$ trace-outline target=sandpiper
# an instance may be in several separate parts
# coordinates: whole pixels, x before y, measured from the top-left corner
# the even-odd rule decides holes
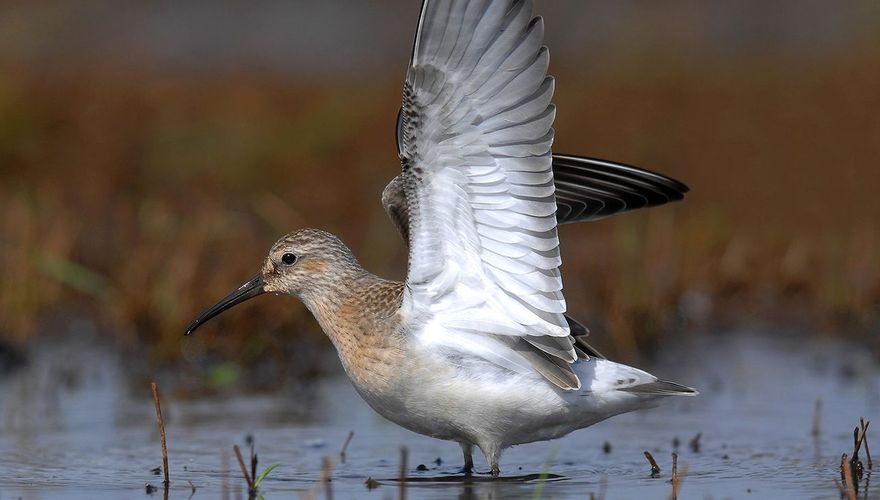
[[[329,232],[309,228],[293,232],[274,243],[259,273],[197,318],[187,329],[187,334],[226,309],[265,292],[295,296],[305,304],[335,346],[344,369],[365,401],[382,416],[415,432],[461,444],[466,473],[473,471],[472,447],[481,449],[495,477],[501,451],[513,445],[557,438],[612,416],[647,406],[668,395],[696,395],[693,389],[657,378],[641,370],[607,360],[585,342],[586,329],[567,315],[561,280],[557,225],[681,199],[688,188],[675,180],[637,168],[611,162],[551,153],[554,79],[547,76],[548,50],[543,45],[543,20],[532,16],[530,0],[427,1],[423,2],[397,124],[398,151],[403,171],[383,191],[383,205],[410,247],[406,282],[387,281],[365,270],[345,244]]]

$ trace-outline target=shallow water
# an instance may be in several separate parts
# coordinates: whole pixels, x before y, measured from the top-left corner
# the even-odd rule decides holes
[[[657,408],[619,416],[556,441],[519,446],[507,451],[501,462],[504,479],[493,481],[481,475],[467,482],[458,473],[462,461],[458,445],[412,434],[382,419],[364,404],[344,378],[328,379],[269,396],[183,400],[164,395],[172,481],[171,498],[190,497],[190,480],[197,489],[193,498],[237,498],[243,495],[241,475],[231,451],[233,443],[243,445],[246,434],[254,437],[261,467],[278,463],[261,488],[266,498],[291,498],[315,488],[325,455],[335,461],[332,486],[334,498],[397,498],[401,445],[409,450],[406,498],[588,498],[591,493],[608,498],[668,498],[673,440],[679,439],[679,470],[685,473],[678,498],[835,498],[840,454],[852,451],[852,430],[861,415],[876,421],[880,415],[880,374],[874,362],[851,346],[826,340],[768,339],[752,335],[729,335],[681,345],[649,367],[655,374],[700,388],[700,397],[670,399]],[[61,345],[39,350],[28,366],[0,380],[0,498],[111,498],[145,496],[146,483],[161,487],[161,478],[150,470],[162,464],[152,403],[145,383],[131,383],[117,356],[103,350]],[[821,435],[810,436],[816,398],[822,398]],[[651,450],[662,470],[659,478],[651,478],[643,452]],[[344,463],[339,463],[339,452],[350,430],[355,432]],[[880,498],[880,485],[869,487],[867,498]],[[370,477],[379,481],[379,487],[369,491],[364,482]],[[701,432],[699,452],[688,445]],[[542,471],[561,477],[538,479]],[[479,470],[487,469],[476,455]],[[607,441],[611,453],[602,451]]]

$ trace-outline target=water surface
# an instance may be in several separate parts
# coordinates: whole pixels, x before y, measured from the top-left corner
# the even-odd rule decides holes
[[[188,498],[195,484],[195,498],[236,498],[242,494],[243,480],[231,451],[233,444],[243,445],[248,434],[255,440],[260,466],[279,464],[262,485],[265,498],[288,498],[315,489],[324,456],[334,460],[332,488],[335,498],[397,498],[401,446],[408,448],[407,498],[588,498],[591,493],[609,498],[668,498],[672,451],[678,441],[679,470],[685,472],[679,498],[835,498],[840,453],[852,451],[852,431],[860,416],[880,421],[880,375],[874,361],[853,346],[826,340],[777,339],[754,335],[729,335],[686,343],[647,367],[658,375],[700,388],[700,397],[670,399],[657,408],[619,416],[556,441],[519,446],[505,452],[501,464],[504,477],[496,482],[480,476],[469,482],[460,477],[461,457],[458,445],[413,434],[384,420],[362,402],[345,378],[324,379],[270,395],[180,399],[169,388],[165,402],[173,498]],[[119,357],[105,350],[61,344],[39,350],[28,365],[0,380],[0,498],[112,498],[146,496],[145,484],[161,486],[161,477],[151,471],[162,463],[155,417],[146,381],[131,381]],[[822,399],[820,436],[810,435],[816,399]],[[649,450],[662,468],[660,478],[652,478],[643,451]],[[339,452],[350,430],[355,432],[344,463],[340,463]],[[378,488],[369,491],[364,483],[369,477],[379,481]],[[536,478],[544,471],[560,477],[545,481]],[[688,444],[700,432],[699,450]],[[880,498],[869,485],[867,498]],[[488,469],[476,455],[479,470]]]

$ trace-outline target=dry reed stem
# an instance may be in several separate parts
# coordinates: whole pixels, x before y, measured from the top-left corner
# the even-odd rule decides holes
[[[702,435],[702,433],[697,433],[694,437],[689,443],[689,445],[691,449],[694,453],[699,453],[701,448],[700,440]]]
[[[867,436],[867,431],[870,421],[865,421],[862,416],[860,419],[860,425],[862,429],[862,439],[864,444],[867,461],[868,470],[873,468],[873,464],[871,456],[868,445]]]
[[[220,471],[222,479],[221,486],[221,500],[228,500],[230,497],[230,490],[228,481],[230,476],[228,461],[229,462],[228,450],[223,449],[221,453],[221,467]]]
[[[671,483],[672,485],[672,489],[670,497],[673,500],[677,500],[678,495],[684,475],[686,474],[686,468],[683,468],[681,474],[678,473],[677,466],[677,461],[678,457],[677,453],[672,453],[672,478]]]
[[[243,475],[248,485],[249,491],[254,491],[254,481],[250,475],[248,471],[242,456],[240,449],[238,445],[234,445],[233,448],[239,464]]]
[[[162,414],[158,388],[156,382],[151,382],[151,389],[155,405],[156,415],[160,434],[162,453],[164,481],[166,492],[170,483],[169,474],[168,459],[165,428],[164,423],[164,419]]]
[[[346,450],[354,435],[354,431],[350,431],[348,435],[340,452],[340,463],[344,464],[346,460]]]
[[[848,460],[846,460],[846,454],[844,454],[842,460],[843,474],[846,479],[843,483],[843,488],[848,500],[857,500],[857,496],[855,490],[853,482],[855,480]]]
[[[860,479],[862,476],[864,467],[859,457],[859,453],[863,442],[864,435],[860,432],[861,430],[860,426],[855,427],[853,432],[854,446],[853,454],[849,462],[851,468],[855,479]]]
[[[672,477],[671,482],[672,486],[671,499],[673,500],[677,500],[677,489],[678,484],[677,465],[677,461],[678,457],[677,453],[673,452],[672,455],[672,464],[671,475]]]
[[[405,500],[406,496],[406,489],[407,467],[408,449],[405,447],[401,447],[400,452],[399,484],[399,500]]]
[[[678,500],[678,453],[672,452],[672,492],[669,497],[673,500]]]
[[[322,469],[319,478],[301,498],[305,500],[313,500],[317,498],[322,486],[324,489],[325,496],[328,500],[332,500],[332,494],[331,477],[333,466],[333,462],[326,456],[322,458]]]
[[[858,453],[861,449],[862,441],[861,426],[855,426],[853,433],[854,443],[854,447],[853,458],[857,458]]]
[[[331,476],[332,469],[333,465],[331,460],[327,457],[323,457],[322,462],[321,483],[324,487],[325,497],[326,500],[332,500],[333,498]]]
[[[651,477],[654,478],[659,477],[660,472],[660,468],[652,455],[649,451],[644,451],[644,454],[649,463],[651,467]]]
[[[191,500],[195,494],[197,490],[197,489],[194,483],[190,480],[187,481],[191,488],[191,492],[188,498],[188,500]]]
[[[840,498],[843,498],[847,496],[846,491],[846,490],[841,482],[841,481],[834,477],[833,481],[839,492]],[[843,474],[843,472],[840,473]]]
[[[820,435],[821,430],[820,429],[822,402],[822,398],[817,398],[814,409],[812,430],[811,433],[814,437]]]
[[[258,460],[257,456],[255,452],[253,440],[251,440],[250,449],[251,477],[254,482],[254,490],[256,489],[257,469],[257,464]]]
[[[603,475],[600,481],[599,488],[598,500],[605,500],[607,492],[608,486],[608,478],[607,474],[603,474]]]

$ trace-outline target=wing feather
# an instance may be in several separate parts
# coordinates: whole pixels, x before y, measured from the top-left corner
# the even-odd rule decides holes
[[[552,104],[553,80],[546,75],[550,55],[543,43],[544,26],[541,18],[533,18],[529,0],[481,0],[444,2],[424,1],[397,129],[409,226],[410,262],[407,280],[407,301],[433,334],[424,336],[437,341],[439,331],[446,332],[442,343],[448,348],[459,335],[485,334],[518,337],[566,365],[577,358],[569,332],[562,289],[551,154],[555,108]]]
[[[421,339],[458,352],[478,356],[516,372],[534,369],[562,388],[580,387],[569,364],[578,356],[601,356],[581,340],[576,353],[569,328],[573,324],[581,336],[587,329],[565,315],[556,224],[592,220],[625,211],[680,200],[688,187],[672,179],[628,165],[568,155],[551,155],[554,79],[546,74],[550,55],[543,45],[544,21],[532,17],[530,0],[426,0],[423,4],[397,125],[397,144],[404,171],[383,191],[383,205],[411,246],[405,301],[424,326]]]

